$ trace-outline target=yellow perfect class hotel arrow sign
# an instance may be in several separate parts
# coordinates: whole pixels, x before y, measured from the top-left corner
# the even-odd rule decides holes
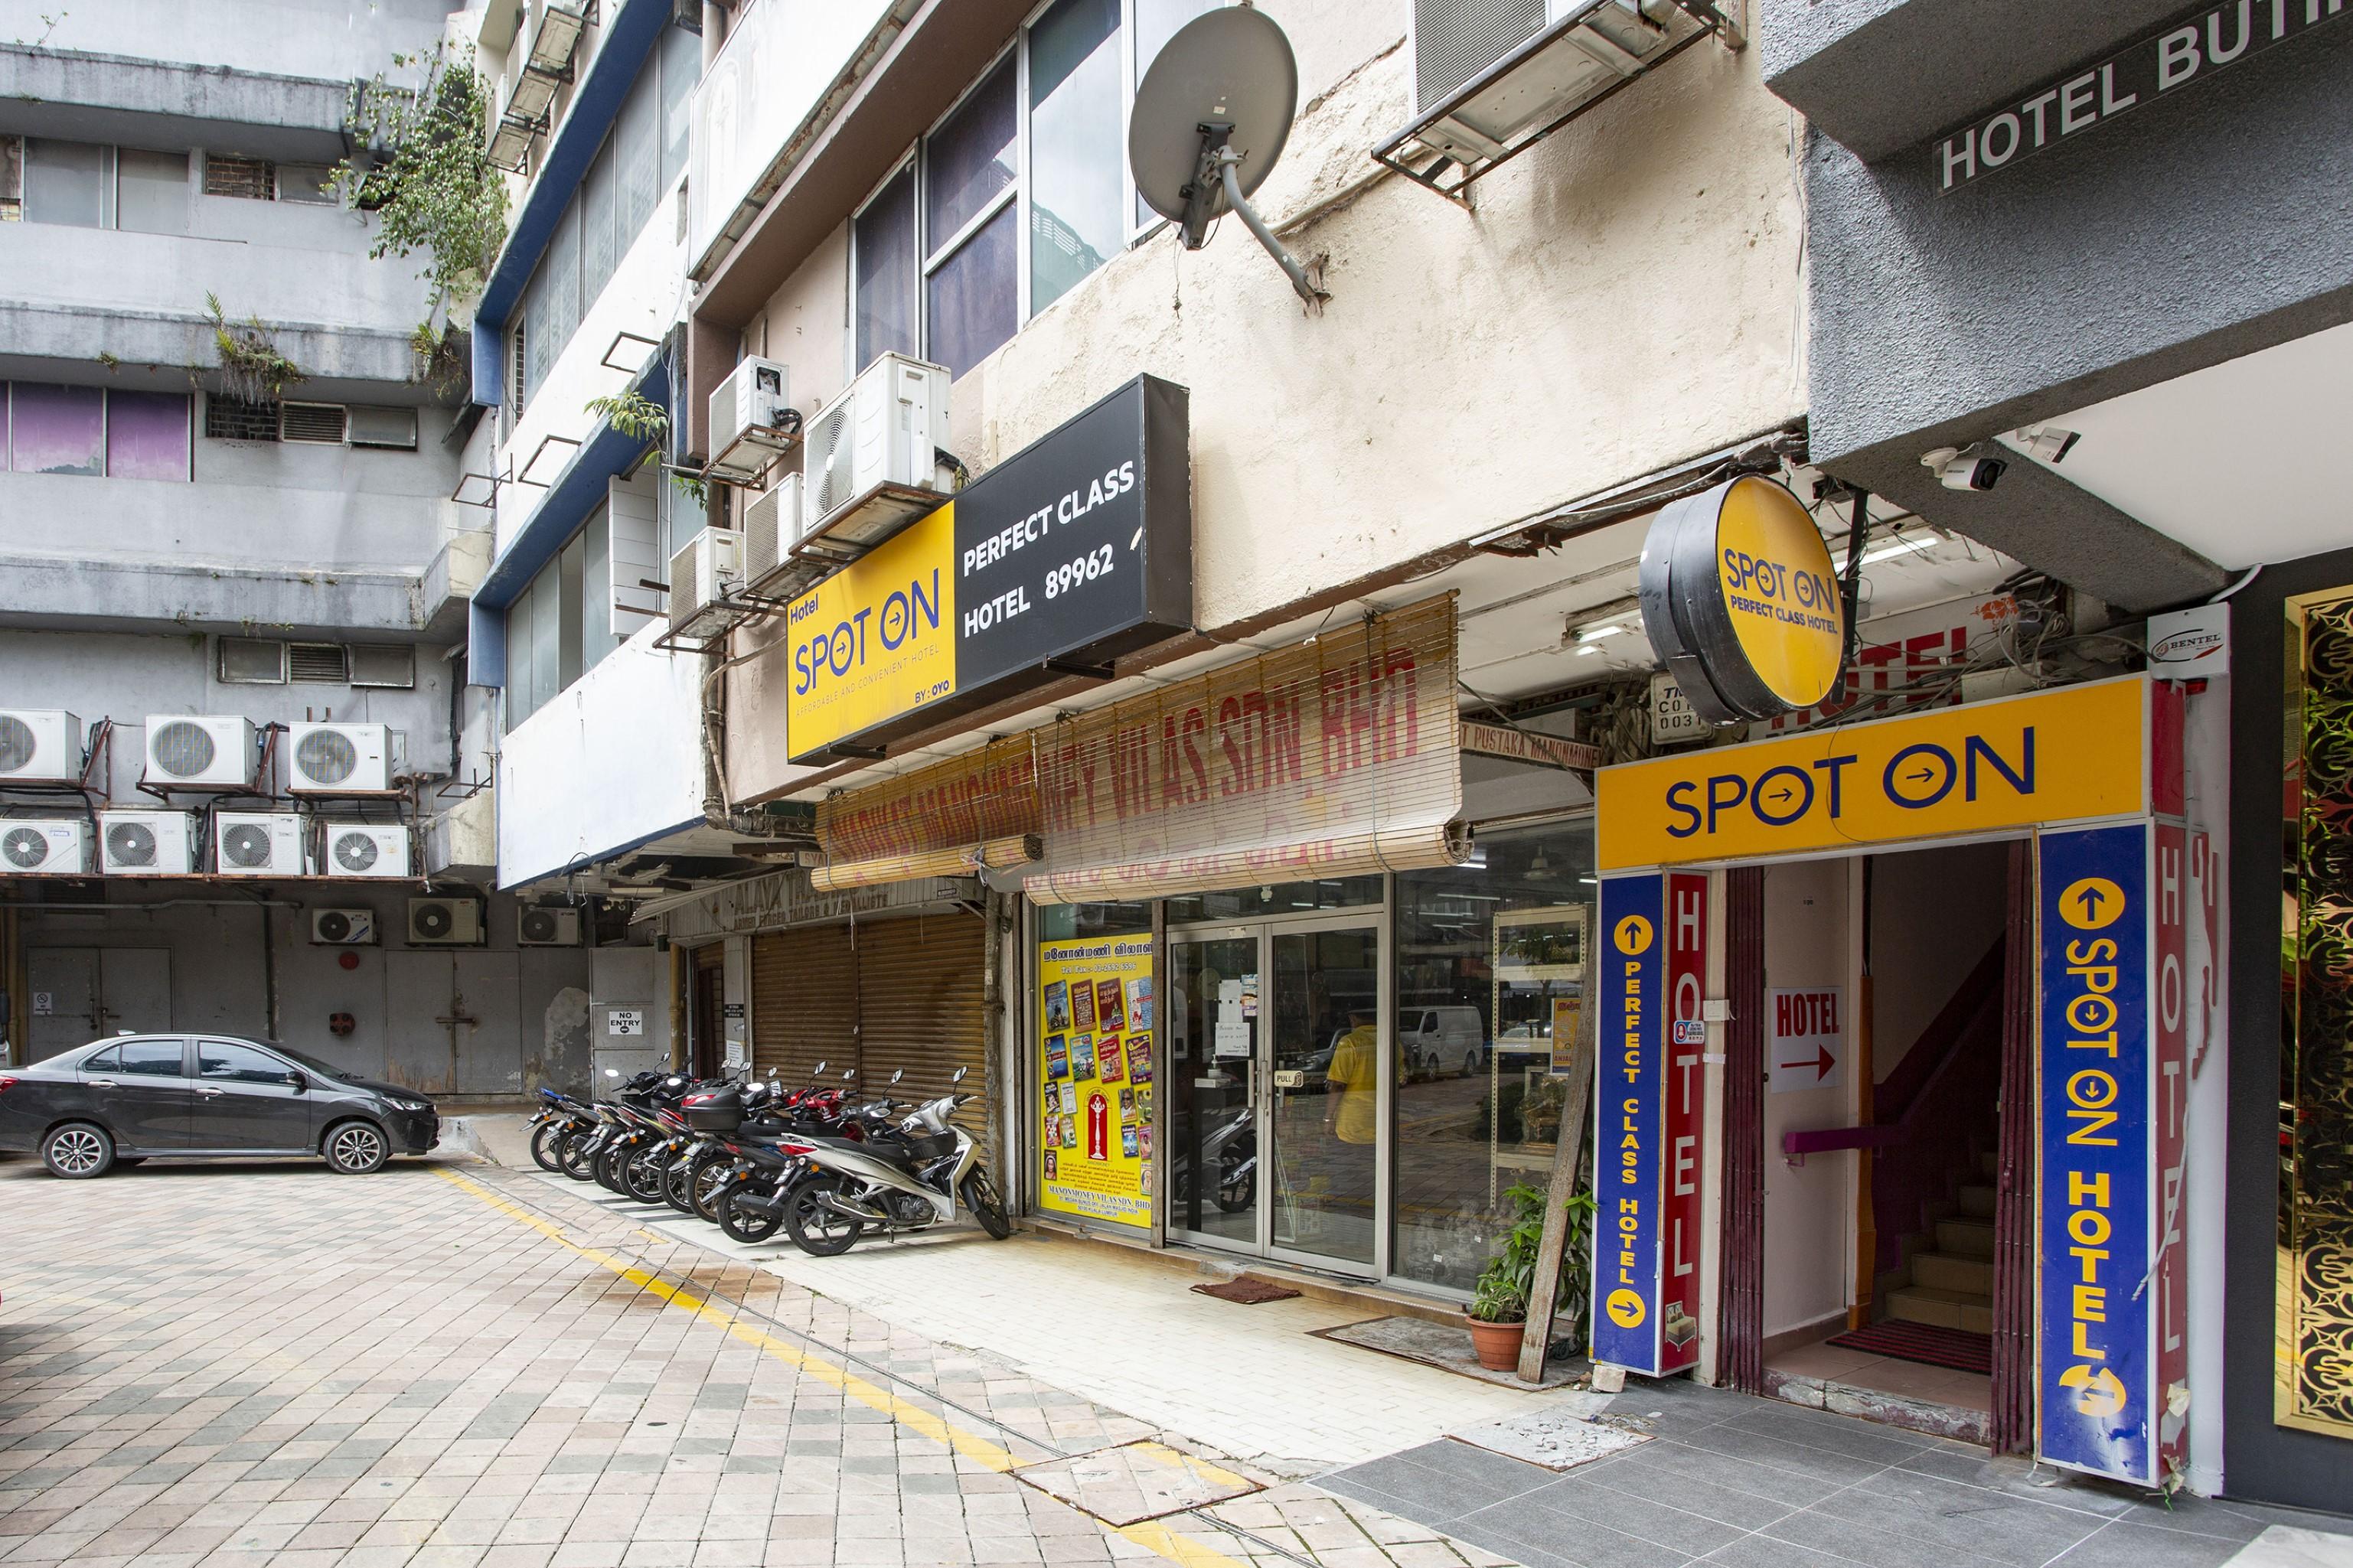
[[[1599,863],[1602,870],[1826,852],[1904,841],[2139,814],[2147,809],[2148,680],[2135,676],[1974,705],[1947,709],[1601,769],[1596,782]]]

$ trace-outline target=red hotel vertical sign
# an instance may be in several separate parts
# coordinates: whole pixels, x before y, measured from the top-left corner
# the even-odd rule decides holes
[[[1676,873],[1666,878],[1667,1070],[1664,1076],[1663,1240],[1659,1293],[1660,1372],[1669,1373],[1694,1365],[1698,1358],[1702,1155],[1705,1037],[1704,1008],[1707,952],[1707,879],[1704,874]]]
[[[2153,1276],[2158,1452],[2160,1476],[2187,1468],[2187,1411],[2174,1408],[2174,1391],[2187,1389],[2185,1190],[2185,1120],[2189,1082],[2187,1009],[2194,1003],[2187,964],[2187,907],[2190,892],[2187,832],[2179,823],[2159,819],[2155,827],[2154,1060],[2152,1064],[2152,1136],[2158,1234]]]

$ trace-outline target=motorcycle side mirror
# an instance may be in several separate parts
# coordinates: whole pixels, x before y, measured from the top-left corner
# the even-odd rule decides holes
[[[826,1070],[828,1064],[826,1060],[820,1059],[812,1069],[811,1078],[821,1076]]]
[[[616,1068],[607,1068],[604,1070],[605,1076],[609,1079],[617,1079],[621,1076]]]
[[[966,1075],[968,1068],[964,1067],[959,1067],[952,1076],[951,1084],[960,1084]]]
[[[898,1084],[903,1075],[903,1069],[894,1069],[889,1080],[890,1084],[894,1085]]]
[[[844,1082],[848,1082],[855,1078],[857,1074],[857,1068],[853,1067],[844,1069],[841,1076]]]

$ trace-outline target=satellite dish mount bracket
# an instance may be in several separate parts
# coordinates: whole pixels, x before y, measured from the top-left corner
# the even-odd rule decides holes
[[[1238,171],[1245,157],[1228,145],[1233,128],[1231,122],[1210,121],[1198,123],[1202,147],[1193,180],[1181,192],[1186,203],[1180,225],[1182,242],[1186,249],[1198,250],[1206,246],[1211,223],[1228,210],[1234,212],[1282,268],[1311,313],[1319,314],[1330,293],[1321,286],[1322,260],[1304,266],[1289,253],[1240,192]]]

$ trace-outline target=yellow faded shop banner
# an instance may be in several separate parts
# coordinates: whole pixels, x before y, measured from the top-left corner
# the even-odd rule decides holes
[[[1039,952],[1039,1205],[1048,1210],[1133,1226],[1150,1226],[1153,1205],[1156,1016],[1151,936],[1137,934],[1041,942]]]
[[[2136,676],[2018,697],[1602,769],[1596,774],[1598,858],[1603,870],[1801,853],[2139,813],[2147,808],[2148,682]]]
[[[800,758],[955,690],[955,507],[951,500],[792,602],[786,611],[791,668],[786,710],[789,752]]]

